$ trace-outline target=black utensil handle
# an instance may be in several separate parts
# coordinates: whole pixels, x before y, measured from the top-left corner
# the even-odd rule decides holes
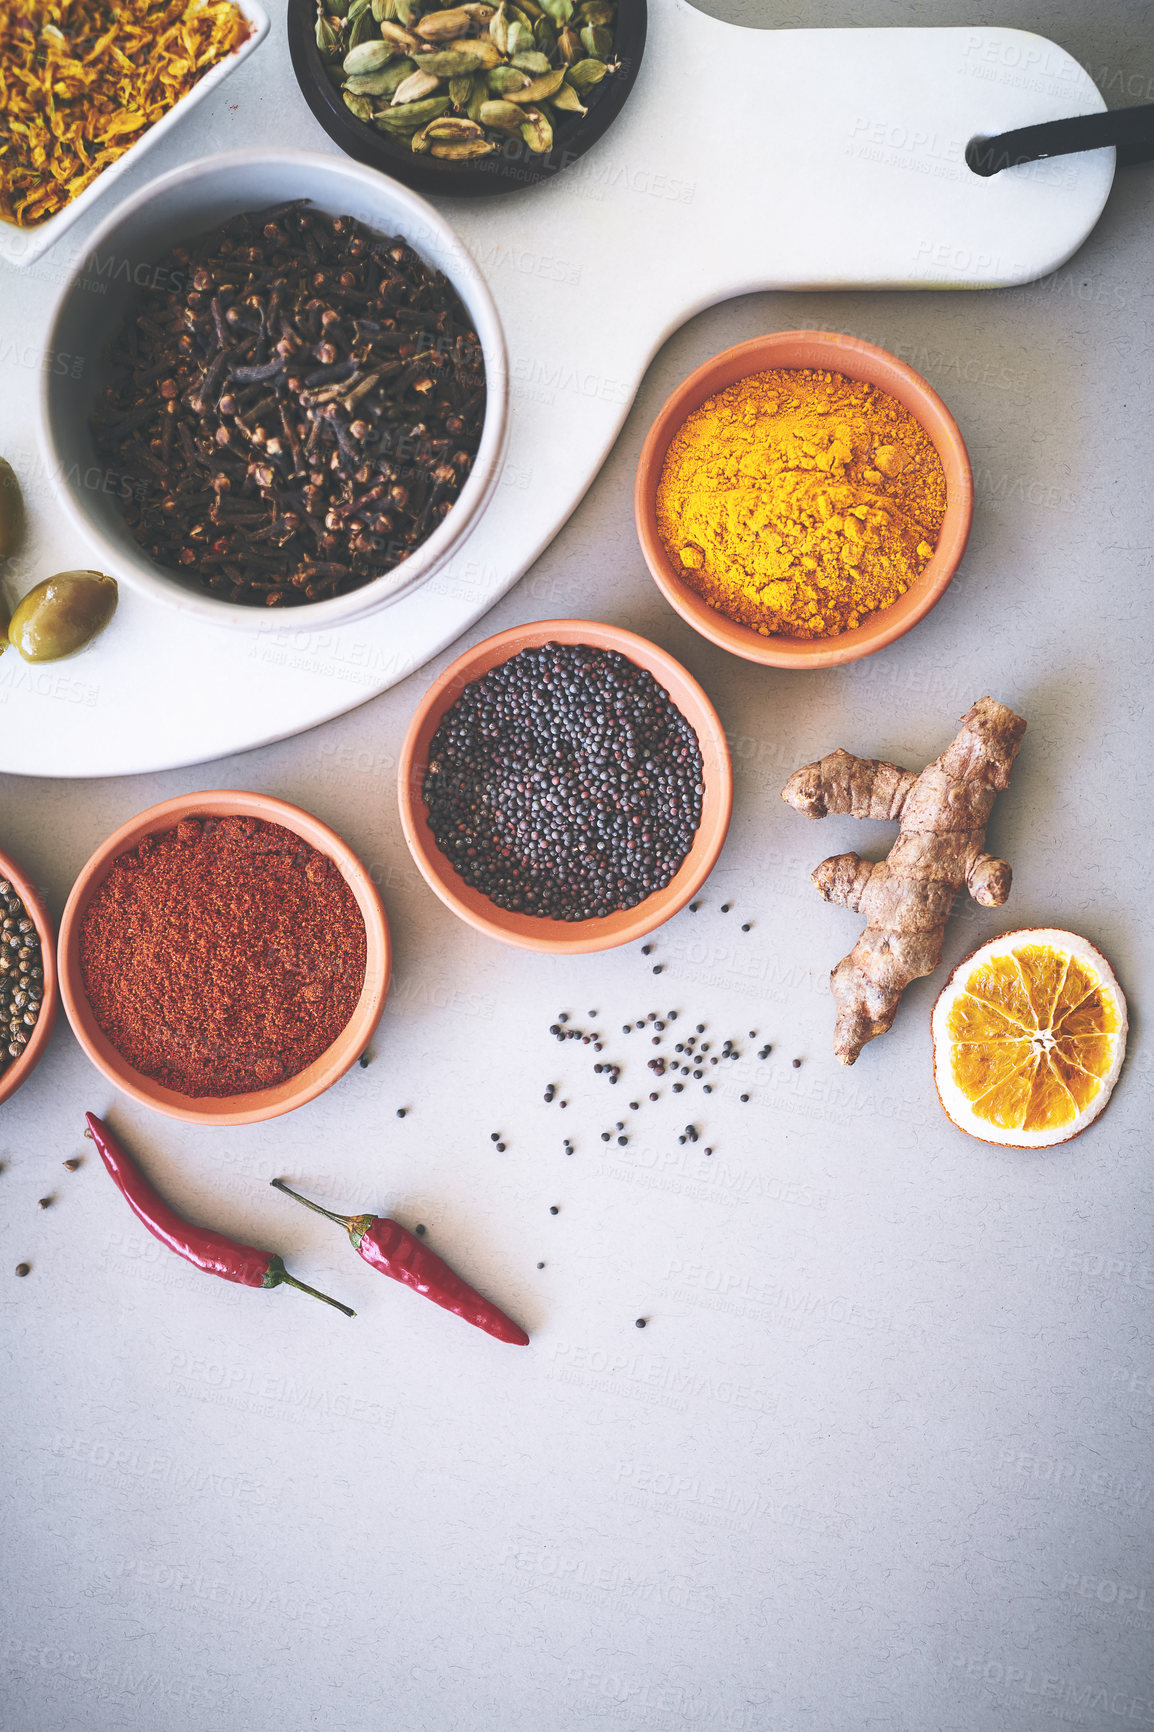
[[[1013,130],[991,137],[972,139],[965,150],[965,161],[972,171],[982,177],[991,177],[1006,168],[1062,155],[1111,146],[1117,149],[1117,165],[1122,166],[1154,159],[1154,103],[1065,119]]]

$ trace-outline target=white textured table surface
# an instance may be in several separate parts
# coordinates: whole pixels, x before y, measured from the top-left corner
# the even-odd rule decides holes
[[[61,908],[76,869],[115,824],[163,796],[210,785],[267,789],[315,810],[373,865],[392,917],[399,966],[372,1062],[302,1112],[267,1126],[214,1134],[165,1122],[112,1097],[62,1026],[41,1069],[1,1115],[5,1582],[0,1723],[12,1732],[273,1732],[664,1732],[683,1727],[738,1732],[1003,1732],[1049,1718],[1088,1729],[1152,1725],[1150,1038],[1149,510],[1151,169],[1122,173],[1099,228],[1071,264],[1039,286],[994,293],[760,295],[700,315],[660,352],[603,475],[549,552],[471,635],[533,617],[593,613],[652,635],[703,680],[730,730],[738,776],[734,828],[701,908],[663,929],[656,946],[560,963],[497,947],[466,931],[427,891],[404,851],[392,785],[400,736],[433,667],[311,735],[199,769],[99,782],[0,780],[4,840]],[[854,331],[901,353],[946,397],[968,439],[978,481],[975,530],[962,572],[934,614],[890,651],[840,672],[796,677],[731,662],[682,627],[649,583],[632,531],[631,479],[644,431],[672,385],[718,348],[777,325]],[[832,1060],[826,975],[860,924],[816,900],[807,870],[828,852],[889,842],[881,827],[804,823],[777,799],[788,771],[836,744],[918,765],[942,748],[960,711],[986,690],[1025,713],[1031,729],[989,837],[1016,869],[1007,910],[958,909],[946,962],[1008,925],[1071,925],[1102,944],[1131,996],[1132,1050],[1108,1116],[1081,1140],[1044,1158],[997,1151],[951,1130],[932,1094],[927,1017],[941,977],[908,991],[896,1027],[847,1074]],[[282,1252],[295,1273],[358,1307],[351,1324],[294,1293],[228,1289],[171,1260],[133,1221],[79,1135],[83,1109],[105,1111],[186,1211]],[[331,1227],[266,1188],[278,1172],[337,1208],[397,1213],[528,1326],[530,1350],[504,1348],[370,1272]],[[1145,6],[990,3],[982,20],[1042,30],[1090,67],[1111,106],[1154,99],[1154,58]],[[715,1094],[647,1102],[644,1037],[616,1033],[625,1020],[671,1006],[747,1051]],[[749,2],[725,14],[747,24],[970,23],[968,7]],[[626,1068],[616,1090],[592,1074],[591,1050],[548,1038],[555,1013],[593,1010]],[[627,1147],[599,1140],[618,1117],[630,1122]],[[697,1148],[676,1141],[687,1120],[703,1127]],[[553,1080],[569,1108],[541,1101]]]

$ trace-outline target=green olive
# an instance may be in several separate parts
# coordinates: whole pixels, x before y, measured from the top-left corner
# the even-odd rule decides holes
[[[6,558],[15,551],[21,539],[24,526],[24,508],[21,490],[15,473],[7,461],[0,457],[0,558]]]
[[[28,593],[17,606],[8,628],[8,638],[26,661],[44,662],[62,659],[80,651],[106,627],[116,609],[118,594],[116,581],[96,571],[82,570],[60,573],[43,581]]]

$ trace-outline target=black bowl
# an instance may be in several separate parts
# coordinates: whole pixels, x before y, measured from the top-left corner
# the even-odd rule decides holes
[[[587,115],[570,115],[555,129],[554,148],[547,156],[533,153],[519,141],[504,146],[498,154],[464,165],[413,153],[352,115],[328,77],[315,40],[316,0],[290,0],[288,15],[289,46],[295,75],[310,108],[330,137],[352,158],[386,173],[421,193],[474,198],[508,193],[550,179],[579,158],[602,137],[624,106],[640,68],[645,42],[647,18],[646,0],[620,0],[615,25],[615,56],[621,68],[589,92]]]

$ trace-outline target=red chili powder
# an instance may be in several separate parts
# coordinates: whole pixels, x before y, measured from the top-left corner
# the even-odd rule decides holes
[[[363,987],[366,965],[366,928],[352,891],[334,862],[285,827],[244,816],[187,819],[174,829],[148,837],[115,861],[86,911],[80,935],[80,963],[85,990],[99,1029],[127,1061],[145,1076],[189,1097],[236,1095],[278,1084],[305,1069],[331,1045],[351,1018]]]

